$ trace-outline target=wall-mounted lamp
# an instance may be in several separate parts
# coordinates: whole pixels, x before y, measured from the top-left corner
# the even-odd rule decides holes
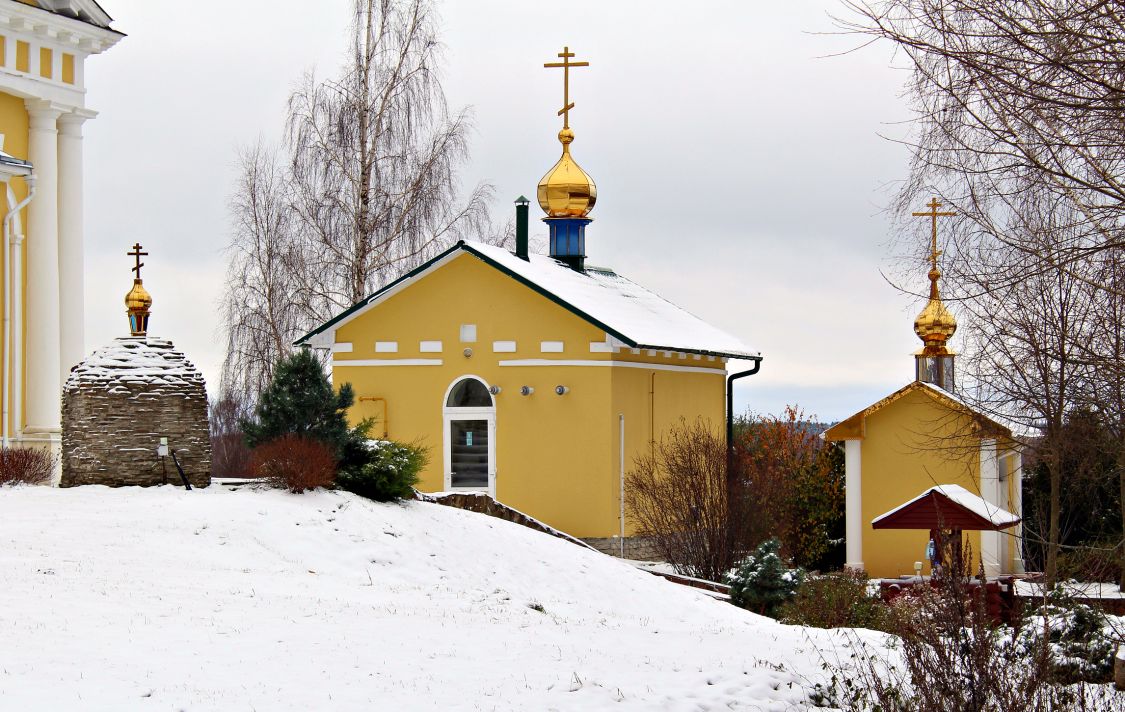
[[[463,356],[466,358],[471,358],[473,354],[472,348],[465,348],[463,351]]]
[[[520,392],[522,396],[528,396],[534,393],[534,388],[526,385],[521,387]]]
[[[556,394],[560,396],[565,395],[569,393],[570,389],[563,385],[559,385],[554,388]]]
[[[489,392],[493,395],[497,395],[501,393],[502,389],[499,385],[493,385],[489,387]]]

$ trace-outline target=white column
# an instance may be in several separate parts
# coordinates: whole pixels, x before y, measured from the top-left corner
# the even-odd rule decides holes
[[[846,516],[845,542],[846,550],[846,567],[855,570],[864,570],[862,542],[863,529],[862,506],[861,440],[846,440],[845,445],[845,482]]]
[[[41,435],[46,439],[56,438],[60,430],[61,407],[60,356],[60,282],[59,277],[57,159],[58,142],[56,121],[61,112],[47,101],[26,100],[30,122],[29,141],[29,156],[37,176],[37,196],[28,206],[27,244],[26,371],[27,433],[32,436]]]
[[[1013,483],[1013,499],[1011,511],[1022,519],[1023,515],[1022,502],[1022,481],[1023,477],[1022,462],[1022,452],[1017,451],[1011,459],[1012,466],[1008,473]],[[1022,523],[1009,530],[1016,540],[1016,553],[1013,562],[1013,573],[1025,573],[1023,542],[1022,532],[1023,531]]]
[[[1001,497],[996,443],[995,439],[982,439],[980,449],[980,494],[987,502],[995,507],[1000,508],[1007,504],[1007,497]],[[980,555],[986,577],[995,577],[1001,573],[1003,533],[995,531],[981,531],[981,550]]]
[[[59,118],[58,157],[58,215],[60,294],[60,346],[61,360],[60,383],[64,383],[71,368],[85,358],[84,331],[84,246],[83,223],[83,159],[82,126],[86,118],[76,114],[65,114]]]

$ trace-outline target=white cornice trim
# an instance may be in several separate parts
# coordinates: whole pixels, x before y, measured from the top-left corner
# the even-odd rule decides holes
[[[85,90],[69,85],[57,83],[22,73],[11,71],[6,68],[0,68],[0,91],[22,98],[50,102],[57,105],[65,112],[83,112],[89,119],[91,114],[96,116],[96,112],[84,109]]]
[[[83,21],[54,13],[47,9],[29,6],[14,0],[1,0],[0,5],[0,30],[53,41],[64,47],[68,46],[86,54],[98,54],[115,45],[125,35],[114,30],[99,27]]]
[[[636,368],[638,369],[672,371],[709,374],[725,376],[725,369],[668,365],[626,361],[604,360],[575,360],[553,359],[515,359],[511,360],[501,360],[498,365],[504,367],[541,367],[545,366],[604,367]]]
[[[352,366],[362,367],[375,366],[439,366],[443,365],[443,359],[349,359],[343,360],[337,359],[332,362],[332,368]]]

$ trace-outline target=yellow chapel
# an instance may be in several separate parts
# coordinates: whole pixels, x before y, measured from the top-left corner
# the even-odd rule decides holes
[[[3,310],[3,332],[0,341],[2,384],[0,391],[0,435],[4,447],[16,445],[59,448],[62,383],[70,369],[84,357],[83,310],[83,124],[97,115],[85,103],[85,60],[114,46],[124,35],[111,28],[112,18],[93,0],[0,0],[0,180],[5,197],[0,267],[3,271],[0,306]]]
[[[1023,572],[1021,527],[1011,525],[1022,513],[1022,448],[1010,428],[968,404],[956,394],[955,353],[947,346],[958,325],[940,297],[936,218],[954,213],[937,211],[941,204],[935,198],[927,212],[913,214],[932,219],[932,237],[929,299],[913,326],[924,347],[915,354],[915,380],[825,431],[826,440],[845,443],[846,566],[874,577],[896,577],[914,573],[915,561],[929,569],[926,551],[930,535],[929,529],[877,529],[879,522],[935,490],[967,504],[987,520],[1002,521],[1007,530],[965,530],[964,537],[988,576]]]
[[[741,342],[610,269],[586,264],[585,238],[597,195],[595,183],[570,154],[575,135],[569,124],[570,96],[564,97],[561,157],[539,183],[537,195],[549,232],[549,255],[528,252],[528,200],[517,200],[516,250],[463,240],[302,337],[296,344],[331,351],[332,382],[353,384],[357,401],[349,415],[352,422],[375,418],[376,436],[428,445],[432,456],[417,488],[423,492],[482,492],[575,537],[610,540],[631,535],[624,514],[623,477],[635,459],[682,419],[702,418],[719,431],[726,417],[727,359],[762,359]],[[564,48],[560,68],[583,66]]]

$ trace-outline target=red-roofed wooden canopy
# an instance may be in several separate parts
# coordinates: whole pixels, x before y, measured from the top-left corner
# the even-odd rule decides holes
[[[956,500],[942,492],[943,487],[933,487],[913,500],[872,520],[873,529],[972,530],[997,531],[1013,527],[1020,523],[1021,519],[958,487],[955,492]],[[971,507],[957,499],[967,500]],[[944,488],[954,489],[948,485]]]

